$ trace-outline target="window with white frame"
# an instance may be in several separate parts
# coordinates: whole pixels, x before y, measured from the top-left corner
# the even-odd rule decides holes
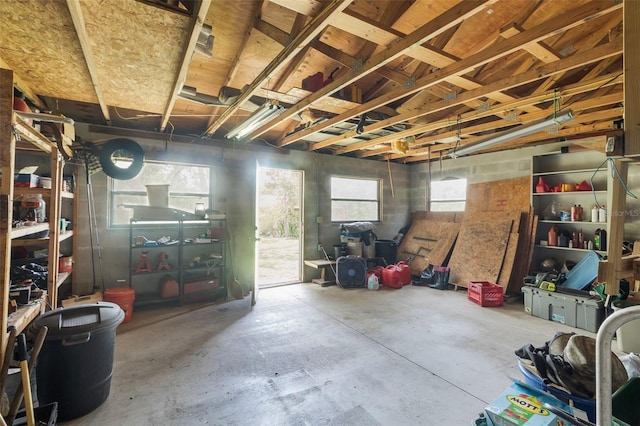
[[[430,187],[430,211],[436,211],[457,212],[465,210],[467,183],[467,179],[446,178],[439,181],[432,181]]]
[[[211,169],[207,166],[183,164],[174,164],[150,162],[145,162],[143,169],[137,176],[129,180],[122,180],[110,179],[111,184],[110,221],[110,226],[128,225],[133,215],[133,209],[126,206],[149,206],[146,185],[169,185],[168,207],[192,213],[195,211],[196,203],[202,203],[207,208],[214,208],[211,204]]]
[[[370,179],[339,177],[331,177],[331,222],[338,222],[369,221],[379,221],[381,216],[381,181],[378,179]]]

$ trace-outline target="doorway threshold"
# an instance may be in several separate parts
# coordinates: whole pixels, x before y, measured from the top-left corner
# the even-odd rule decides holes
[[[290,285],[299,284],[302,282],[297,280],[295,281],[291,281],[275,283],[272,283],[258,284],[259,288],[262,289],[274,287],[278,287]]]

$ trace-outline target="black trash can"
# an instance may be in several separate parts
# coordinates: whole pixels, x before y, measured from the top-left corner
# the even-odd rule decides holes
[[[397,252],[399,244],[399,240],[375,240],[375,249],[376,257],[383,257],[388,265],[395,264],[397,260]]]
[[[48,327],[48,332],[37,361],[36,372],[37,396],[40,405],[58,402],[58,419],[64,421],[80,417],[94,410],[106,400],[109,394],[112,375],[116,328],[124,319],[124,311],[116,304],[108,302],[99,302],[94,304],[80,305],[52,310],[36,318],[29,329],[29,335],[36,336],[42,326]]]

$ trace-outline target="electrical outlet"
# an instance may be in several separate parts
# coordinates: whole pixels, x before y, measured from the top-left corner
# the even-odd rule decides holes
[[[615,138],[611,136],[607,138],[605,148],[605,153],[612,153],[615,149]]]
[[[316,218],[316,222],[317,224],[321,224],[324,223],[324,220],[322,216],[317,216]]]
[[[322,251],[323,249],[322,245],[321,244],[317,244],[317,251]]]

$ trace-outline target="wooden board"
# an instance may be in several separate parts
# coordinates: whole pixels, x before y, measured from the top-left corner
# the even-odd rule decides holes
[[[469,184],[467,190],[467,198],[465,208],[465,213],[469,214],[473,214],[477,212],[521,211],[528,211],[531,203],[530,198],[530,177],[524,177],[487,183]]]
[[[512,273],[517,267],[515,263],[517,251],[518,251],[518,242],[520,238],[520,234],[516,233],[510,233],[501,269],[496,283],[500,284],[505,291],[509,284]]]
[[[418,275],[428,264],[443,265],[457,237],[460,227],[460,223],[450,222],[442,222],[425,219],[418,219],[413,221],[412,225],[398,248],[397,260],[406,260],[410,267],[413,275]]]
[[[535,240],[534,237],[537,225],[537,217],[533,213],[533,207],[527,214],[523,214],[523,218],[520,229],[520,237],[518,243],[514,266],[505,292],[511,294],[521,294],[520,290],[523,284],[523,278],[529,274],[532,253]]]
[[[513,224],[513,220],[504,218],[492,221],[480,220],[465,220],[460,230],[457,242],[448,265],[451,269],[450,282],[458,286],[467,287],[469,281],[490,281],[495,283],[499,276]]]

